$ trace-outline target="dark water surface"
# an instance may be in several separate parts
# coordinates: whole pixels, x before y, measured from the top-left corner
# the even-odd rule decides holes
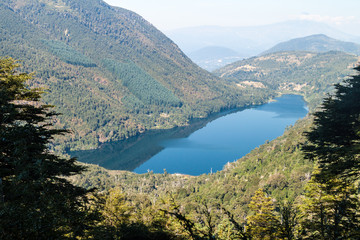
[[[188,127],[184,127],[168,130],[151,131],[143,136],[136,137],[117,143],[104,144],[99,150],[81,151],[71,153],[72,156],[78,156],[80,161],[99,165],[109,169],[128,170],[138,173],[144,173],[151,170],[157,173],[163,173],[165,168],[168,173],[177,173],[197,175],[221,170],[226,163],[235,161],[248,153],[256,147],[283,134],[286,127],[293,124],[307,114],[306,104],[301,96],[293,95],[283,95],[272,102],[259,106],[249,108],[222,116],[217,115],[205,120],[196,121]]]

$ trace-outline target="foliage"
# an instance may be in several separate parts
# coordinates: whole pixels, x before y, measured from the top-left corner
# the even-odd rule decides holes
[[[184,239],[175,235],[168,227],[169,223],[168,219],[158,210],[153,205],[151,201],[145,196],[134,199],[132,199],[129,195],[122,193],[120,189],[114,188],[106,193],[98,196],[98,207],[102,215],[102,220],[93,233],[92,237],[95,239],[125,239],[132,240],[136,239],[143,240]]]
[[[335,93],[324,100],[321,111],[314,113],[314,126],[306,134],[308,142],[303,148],[306,154],[306,157],[317,162],[319,168],[313,173],[314,177],[307,185],[304,203],[302,206],[303,218],[305,221],[302,225],[305,230],[304,236],[311,239],[315,238],[322,239],[356,239],[360,237],[360,220],[359,209],[360,205],[358,187],[360,174],[359,155],[359,125],[360,107],[359,103],[360,95],[360,75],[359,74],[345,80],[343,84],[337,84],[335,87]],[[355,70],[360,71],[359,66]]]
[[[88,200],[86,196],[87,190],[73,185],[65,178],[80,173],[84,168],[76,164],[74,158],[70,159],[59,157],[53,154],[48,148],[54,136],[66,133],[66,130],[53,129],[52,124],[53,118],[57,113],[50,111],[51,106],[39,103],[42,93],[40,89],[29,89],[24,83],[32,77],[25,73],[18,73],[15,69],[19,66],[12,58],[0,59],[0,173],[0,239],[56,239],[73,238],[84,235],[93,221],[91,212],[87,211]]]
[[[210,209],[212,222],[215,227],[212,232],[218,239],[246,239],[244,232],[245,220],[249,213],[248,205],[257,189],[262,188],[273,198],[279,202],[275,206],[279,216],[286,215],[280,209],[284,207],[279,203],[286,202],[292,203],[301,195],[303,186],[310,178],[313,166],[312,162],[305,159],[300,148],[305,139],[302,133],[311,127],[311,117],[299,121],[282,136],[255,149],[246,156],[234,163],[230,163],[221,171],[211,174],[205,174],[198,177],[182,175],[148,173],[139,175],[131,172],[119,171],[109,171],[97,166],[89,166],[89,171],[73,178],[74,183],[87,187],[96,186],[101,190],[105,190],[115,186],[120,188],[123,192],[131,196],[146,195],[154,201],[161,201],[162,197],[172,193],[175,203],[181,203],[179,207],[180,213],[196,225],[196,227],[201,233],[209,229],[206,219],[206,212]],[[285,235],[284,231],[292,232],[295,224],[291,219],[293,213],[289,213],[286,221],[281,218],[281,234]],[[168,208],[159,206],[164,209],[170,212],[174,212],[168,199]],[[292,206],[283,205],[289,207],[288,211],[293,211]]]
[[[102,1],[94,0],[64,0],[60,1],[50,0],[25,0],[20,2],[16,0],[3,0],[0,5],[0,56],[10,56],[23,61],[23,71],[35,73],[34,78],[28,84],[33,87],[43,87],[51,89],[43,98],[45,103],[56,105],[61,115],[57,117],[56,126],[60,128],[70,128],[72,133],[56,139],[54,150],[58,151],[69,150],[92,149],[105,142],[123,140],[153,129],[167,129],[187,125],[191,119],[206,117],[221,110],[265,102],[275,94],[255,89],[240,90],[233,83],[228,84],[211,74],[201,69],[190,61],[174,43],[137,14],[124,9],[112,7]],[[105,65],[102,59],[111,59],[112,64]],[[113,64],[117,66],[120,77],[114,71]],[[131,72],[124,75],[124,70]]]
[[[291,239],[295,239],[296,228],[299,224],[298,210],[294,203],[294,202],[287,201],[283,201],[277,205],[278,210],[280,218],[280,231],[279,236],[284,239],[291,240]]]
[[[305,188],[305,193],[300,205],[300,235],[305,239],[356,239],[360,237],[360,217],[359,212],[360,203],[357,190],[353,183],[346,186],[340,181],[336,179],[330,180],[325,183],[318,183],[314,177],[313,179],[309,181]]]
[[[268,54],[239,61],[215,71],[215,74],[229,81],[233,81],[239,84],[243,87],[249,87],[244,83],[249,82],[262,83],[265,89],[269,91],[275,91],[283,93],[292,93],[304,95],[305,99],[309,104],[310,110],[315,110],[316,107],[321,104],[325,94],[334,91],[333,85],[339,82],[347,76],[352,73],[351,68],[354,67],[358,60],[358,57],[354,55],[335,51],[320,53],[296,51],[279,52]]]
[[[239,67],[245,71],[229,76],[230,83],[225,83],[192,64],[172,42],[137,15],[123,9],[113,8],[98,0],[64,0],[22,1],[4,0],[0,5],[1,54],[21,57],[24,61],[25,69],[37,72],[31,86],[47,86],[52,90],[45,98],[46,102],[56,104],[65,115],[59,116],[49,111],[49,105],[38,105],[40,92],[22,87],[24,93],[14,100],[34,100],[38,103],[32,106],[24,102],[11,102],[4,107],[2,121],[15,119],[13,132],[2,131],[1,146],[10,148],[0,151],[2,156],[21,155],[37,156],[23,163],[23,158],[16,158],[19,164],[13,165],[2,159],[0,191],[6,197],[2,199],[1,234],[5,231],[12,232],[5,237],[23,238],[37,234],[36,238],[73,238],[77,236],[98,239],[186,239],[190,237],[208,239],[243,239],[250,238],[244,230],[247,216],[250,220],[249,209],[255,212],[262,207],[249,204],[256,190],[262,188],[278,202],[298,200],[312,171],[313,163],[304,157],[299,146],[306,141],[302,134],[311,124],[311,118],[300,121],[293,127],[289,128],[285,135],[254,150],[247,156],[234,163],[230,163],[220,172],[197,177],[147,173],[140,176],[129,172],[108,171],[92,165],[91,171],[79,176],[71,176],[84,168],[74,164],[74,160],[55,157],[47,148],[52,136],[66,132],[62,130],[50,130],[50,120],[60,127],[72,127],[74,131],[68,149],[92,148],[103,142],[128,138],[150,129],[165,128],[186,125],[190,119],[207,116],[221,110],[265,102],[277,92],[299,92],[305,95],[314,107],[325,91],[332,90],[331,85],[347,74],[347,67],[356,62],[356,57],[336,52],[319,54],[307,53],[280,53],[247,60]],[[338,230],[338,225],[348,229],[358,229],[356,193],[353,185],[333,182],[317,188],[309,189],[302,205],[302,225],[298,225],[293,206],[274,205],[275,214],[269,204],[268,213],[273,216],[282,216],[279,223],[273,220],[266,229],[278,229],[280,236],[290,239],[294,236],[295,227],[305,237],[319,236],[313,226],[319,226],[319,208],[313,209],[310,204],[329,207],[325,212],[328,217],[329,235]],[[95,205],[87,205],[86,191],[69,183],[68,178],[82,187],[91,188],[96,185],[102,193]],[[175,200],[182,204],[173,206],[159,200],[169,192],[175,193]],[[102,220],[89,229],[92,211],[102,212]],[[242,85],[240,80],[249,80],[263,83],[265,89]],[[44,47],[44,39],[60,50],[53,52]],[[262,231],[255,223],[251,221],[250,228],[255,235]],[[22,233],[15,225],[22,221],[29,231]],[[144,84],[136,85],[145,79],[152,91],[145,94]],[[314,225],[306,225],[307,213],[312,213]],[[356,176],[356,164],[352,164],[351,170],[345,174]],[[13,78],[24,82],[29,76],[20,74]],[[47,160],[54,160],[58,167],[50,168]],[[315,201],[320,192],[329,197]],[[46,181],[46,185],[32,178],[39,176]],[[8,102],[7,94],[1,94],[2,102]],[[102,62],[101,59],[113,59],[114,62]],[[87,66],[86,59],[97,65]],[[14,152],[17,142],[20,150]],[[62,171],[62,163],[68,167]],[[54,174],[47,178],[43,178],[49,173]],[[126,75],[124,69],[132,73]],[[36,144],[44,144],[36,149]],[[10,127],[7,122],[4,129]]]
[[[258,189],[255,193],[249,205],[250,210],[254,214],[247,217],[247,230],[249,235],[254,239],[276,239],[279,231],[279,220],[274,213],[274,205],[271,198],[266,196],[262,189]]]
[[[189,239],[198,240],[202,239],[201,238],[199,230],[196,227],[194,222],[188,219],[180,210],[180,206],[176,204],[174,199],[171,196],[170,203],[170,210],[162,209],[160,210],[163,212],[174,218],[181,226],[184,230],[183,234],[187,235]]]
[[[96,65],[91,59],[83,55],[82,54],[71,47],[62,42],[53,40],[51,41],[43,40],[44,43],[54,55],[58,56],[62,61],[72,64],[76,65],[80,65],[86,67],[95,67]]]
[[[336,92],[325,99],[322,106],[322,110],[315,113],[314,127],[306,134],[309,143],[303,148],[309,158],[317,161],[321,170],[319,177],[326,181],[330,178],[335,178],[342,177],[359,179],[360,175],[360,167],[359,150],[360,136],[359,132],[360,128],[360,74],[359,76],[360,67],[357,67],[358,75],[345,80],[343,84],[338,84],[335,86]]]
[[[131,93],[146,104],[166,105],[175,106],[181,106],[180,100],[171,92],[148,74],[143,70],[133,63],[120,63],[110,59],[104,59],[103,63],[117,78],[121,80],[124,85],[129,89]]]

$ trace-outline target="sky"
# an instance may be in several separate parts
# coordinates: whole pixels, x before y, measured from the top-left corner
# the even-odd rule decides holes
[[[105,0],[108,4],[131,10],[139,14],[151,23],[161,31],[167,31],[180,28],[195,26],[250,26],[263,25],[290,20],[311,20],[321,22],[337,28],[347,33],[360,36],[360,0]]]

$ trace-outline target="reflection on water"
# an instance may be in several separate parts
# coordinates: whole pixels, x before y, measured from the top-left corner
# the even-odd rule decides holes
[[[151,170],[161,174],[165,169],[170,173],[179,173],[195,175],[221,170],[227,162],[235,161],[266,141],[273,139],[282,134],[285,128],[306,115],[307,111],[305,104],[301,96],[291,95],[284,95],[273,102],[239,111],[221,117],[217,115],[204,120],[198,120],[187,127],[181,127],[169,130],[158,130],[150,131],[146,134],[116,143],[104,144],[100,149],[88,151],[81,151],[70,153],[74,156],[78,156],[80,161],[99,165],[109,169],[128,170],[143,173]]]
[[[308,111],[308,109],[305,104],[302,97],[297,95],[283,95],[282,97],[278,98],[276,98],[276,101],[265,104],[260,106],[254,107],[254,109],[262,111],[272,112],[275,113],[277,118],[299,118],[298,116],[303,114]]]
[[[99,149],[80,151],[75,151],[68,153],[73,157],[77,157],[79,161],[86,163],[96,164],[108,169],[115,170],[127,170],[132,171],[158,153],[166,147],[173,141],[175,143],[177,139],[182,139],[186,142],[186,137],[197,130],[202,128],[209,122],[221,116],[225,115],[225,113],[221,113],[212,116],[206,119],[202,119],[194,120],[190,126],[182,127],[178,127],[173,129],[161,130],[150,130],[139,136],[132,137],[123,141],[103,144]],[[174,143],[173,147],[176,147]]]

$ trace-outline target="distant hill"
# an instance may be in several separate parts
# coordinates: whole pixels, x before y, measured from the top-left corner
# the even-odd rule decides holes
[[[242,56],[247,57],[255,56],[281,42],[296,38],[317,34],[324,34],[330,37],[344,41],[356,42],[360,43],[360,37],[344,33],[323,23],[311,21],[304,21],[297,20],[295,21],[289,21],[266,25],[259,26],[239,27],[202,26],[196,27],[177,29],[164,32],[187,54],[208,46],[223,46],[234,50]]]
[[[205,47],[191,53],[187,55],[197,64],[201,67],[209,71],[212,71],[216,69],[224,66],[231,63],[242,59],[242,58],[239,53],[229,48],[217,46],[208,46],[210,47]]]
[[[316,34],[318,35],[313,35],[301,38],[294,39],[284,42],[278,44],[266,51],[261,54],[266,54],[281,51],[309,51],[318,52],[337,51],[341,51],[358,55],[360,55],[360,44],[356,44],[351,42],[340,41],[329,37],[323,34]]]
[[[215,74],[224,79],[237,83],[239,87],[246,89],[255,87],[283,93],[295,93],[305,95],[307,102],[311,103],[310,107],[313,108],[322,102],[322,98],[333,89],[333,84],[338,83],[346,77],[353,73],[352,68],[356,66],[359,62],[360,58],[352,54],[348,54],[343,52],[332,51],[323,53],[319,53],[302,51],[293,51],[289,52],[280,52],[272,53],[239,61],[214,71]]]
[[[10,56],[22,61],[23,71],[35,72],[34,80],[29,85],[48,88],[49,92],[44,98],[46,102],[57,106],[56,111],[63,113],[56,122],[57,127],[70,128],[73,132],[72,137],[60,141],[67,141],[67,148],[72,150],[93,148],[104,142],[124,139],[139,134],[150,129],[161,129],[187,125],[189,119],[203,117],[226,108],[248,104],[257,100],[249,94],[245,93],[195,65],[171,40],[136,13],[117,7],[112,7],[100,0],[1,0],[0,5],[0,56]]]
[[[192,59],[201,60],[212,58],[218,58],[218,59],[222,58],[238,56],[240,54],[235,51],[229,48],[217,46],[208,46],[210,47],[205,47],[191,53],[189,55]]]

